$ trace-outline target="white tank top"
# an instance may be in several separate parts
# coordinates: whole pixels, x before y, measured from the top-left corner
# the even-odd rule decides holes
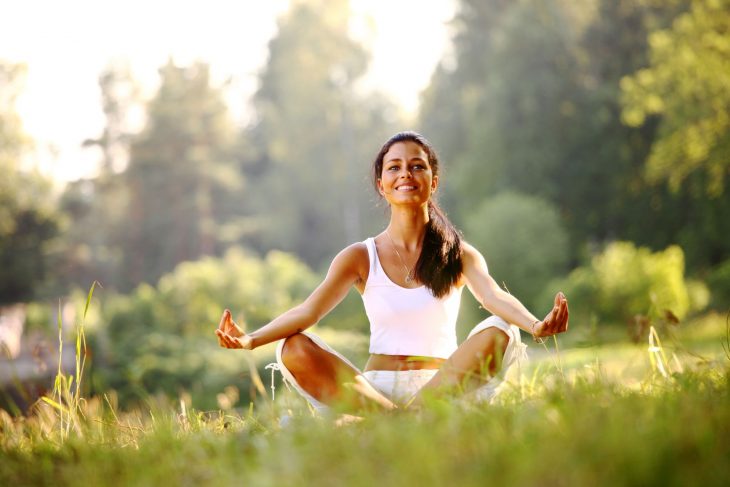
[[[378,257],[374,239],[370,238],[364,241],[367,247],[370,263],[369,274],[362,297],[364,305],[370,324],[371,334],[369,352],[378,354],[423,356],[447,358],[457,349],[456,330],[456,323],[463,286],[453,288],[448,295],[442,298],[436,298],[426,286],[411,289],[402,287],[391,281],[383,270]]]

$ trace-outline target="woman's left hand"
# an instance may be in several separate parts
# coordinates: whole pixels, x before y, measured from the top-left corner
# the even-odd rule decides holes
[[[532,334],[535,338],[546,337],[567,331],[568,326],[568,321],[569,315],[567,299],[562,292],[558,292],[555,297],[553,309],[547,315],[544,320],[533,324]]]

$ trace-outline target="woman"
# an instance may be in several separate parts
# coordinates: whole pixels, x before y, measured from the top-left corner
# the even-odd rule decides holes
[[[252,333],[245,333],[233,322],[229,310],[225,311],[216,333],[221,347],[251,349],[278,340],[277,359],[284,378],[316,408],[322,410],[340,401],[367,398],[387,408],[420,402],[427,391],[469,392],[481,399],[492,398],[502,375],[524,350],[518,327],[538,338],[566,332],[568,324],[567,300],[561,292],[556,295],[553,308],[543,320],[536,319],[516,298],[502,290],[489,274],[485,260],[477,250],[465,242],[434,201],[433,196],[439,186],[439,161],[428,140],[414,132],[402,132],[390,138],[382,147],[373,164],[373,184],[390,206],[390,221],[386,229],[376,237],[348,246],[335,257],[324,280],[305,301]],[[352,285],[361,293],[371,327],[370,356],[363,373],[316,336],[303,331],[316,323],[344,299]],[[456,345],[455,324],[464,285],[494,315],[479,323],[460,346]]]

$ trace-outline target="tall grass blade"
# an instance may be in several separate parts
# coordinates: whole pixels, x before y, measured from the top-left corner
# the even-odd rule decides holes
[[[81,322],[76,328],[76,385],[74,397],[74,401],[78,410],[78,403],[80,399],[81,385],[81,381],[85,367],[86,355],[85,325],[88,312],[95,288],[98,283],[99,282],[93,281],[88,293]]]
[[[725,320],[725,340],[722,344],[722,348],[725,352],[725,356],[730,360],[730,311],[728,311]]]
[[[58,363],[57,374],[54,381],[54,386],[52,394],[55,397],[58,404],[62,403],[62,395],[63,377],[64,377],[62,369],[63,347],[63,336],[62,313],[61,300],[59,299],[58,305],[57,322],[59,343],[58,358]],[[64,424],[64,413],[63,409],[59,409],[59,427],[61,435],[61,439],[63,440]]]
[[[41,400],[61,412],[65,412],[68,410],[63,405],[45,396],[41,398]]]
[[[650,361],[654,372],[658,370],[661,375],[666,378],[670,377],[668,370],[668,361],[662,346],[657,332],[653,325],[651,325],[649,333],[649,345],[648,349],[650,357]]]

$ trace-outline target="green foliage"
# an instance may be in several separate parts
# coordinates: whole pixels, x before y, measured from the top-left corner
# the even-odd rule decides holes
[[[456,36],[457,64],[455,71],[439,70],[427,95],[421,118],[427,135],[432,132],[438,148],[443,143],[446,159],[454,162],[453,181],[446,180],[447,188],[455,193],[449,196],[460,220],[466,220],[466,216],[486,193],[502,190],[515,190],[554,200],[567,189],[557,169],[574,158],[570,156],[578,110],[577,92],[577,62],[574,50],[576,33],[571,10],[554,1],[544,2],[486,2],[464,1],[456,25],[461,27]],[[454,126],[439,131],[439,124],[450,123],[453,116]],[[441,121],[442,108],[448,118]],[[458,107],[442,107],[454,104]]]
[[[647,176],[652,181],[667,180],[675,191],[693,171],[704,171],[707,191],[712,196],[722,195],[730,170],[730,72],[730,4],[729,0],[692,0],[690,10],[676,18],[669,29],[656,30],[649,35],[650,55],[650,66],[621,80],[623,96],[623,119],[630,126],[640,126],[649,116],[660,115],[659,133],[647,162]]]
[[[59,230],[61,217],[55,207],[51,182],[35,171],[21,170],[21,162],[30,149],[30,142],[24,133],[18,116],[15,110],[15,100],[20,90],[24,67],[0,62],[0,270],[0,305],[31,300],[46,276],[50,247]]]
[[[14,419],[0,410],[0,483],[4,485],[156,485],[162,483],[239,484],[267,486],[292,485],[465,485],[613,485],[722,486],[730,479],[730,465],[726,460],[730,452],[730,376],[726,364],[675,374],[670,378],[646,378],[639,386],[610,382],[594,362],[576,364],[576,374],[568,380],[553,371],[534,376],[533,385],[505,392],[501,399],[487,407],[450,401],[433,401],[423,410],[396,414],[368,413],[362,422],[337,428],[330,420],[297,415],[284,429],[277,423],[281,414],[292,414],[292,407],[284,402],[247,411],[197,411],[185,405],[184,397],[175,404],[151,398],[146,408],[127,412],[118,411],[112,398],[91,398],[83,403],[82,430],[60,443],[58,436],[58,421],[45,405],[37,408],[33,417]]]
[[[24,332],[28,334],[33,331],[37,331],[48,336],[50,322],[51,324],[54,320],[53,309],[44,303],[36,302],[32,302],[27,304],[25,311]]]
[[[314,288],[317,283],[317,276],[304,264],[294,256],[277,251],[270,251],[263,260],[244,253],[241,249],[233,248],[228,250],[222,259],[206,258],[200,261],[180,264],[173,272],[162,277],[152,298],[158,306],[167,310],[157,323],[172,326],[168,330],[187,335],[211,331],[207,328],[206,323],[217,323],[224,308],[229,308],[243,314],[247,323],[253,328],[257,328],[302,301]]]
[[[87,347],[85,325],[96,282],[91,285],[86,298],[80,321],[74,324],[75,344],[75,369],[73,374],[66,374],[63,370],[63,325],[60,306],[58,312],[57,320],[59,347],[58,366],[52,393],[44,395],[41,400],[54,408],[58,419],[59,433],[59,438],[62,444],[73,432],[77,435],[82,435],[84,413],[82,391],[82,383],[87,356]]]
[[[111,174],[95,179],[81,179],[67,184],[59,202],[60,209],[66,217],[62,231],[62,236],[53,256],[54,267],[58,270],[49,284],[49,295],[56,296],[69,292],[75,288],[80,288],[95,280],[101,283],[108,290],[123,288],[122,282],[125,278],[125,271],[122,265],[124,258],[122,244],[127,234],[125,219],[129,198],[128,190],[119,174]]]
[[[3,214],[0,232],[0,266],[3,270],[0,276],[0,304],[27,301],[35,297],[38,288],[46,276],[50,246],[58,233],[60,225],[60,216],[52,206],[49,196],[50,183],[38,174],[13,172],[0,167],[0,206]]]
[[[730,311],[730,258],[715,268],[708,277],[707,281],[711,292],[713,306],[722,311],[726,310]]]
[[[482,252],[486,259],[491,275],[530,308],[534,307],[536,300],[548,282],[563,274],[567,269],[568,246],[566,233],[563,228],[557,210],[548,202],[537,197],[511,192],[506,192],[486,200],[469,215],[465,228],[466,239]]]
[[[730,198],[710,198],[704,191],[709,176],[693,174],[679,193],[673,193],[664,185],[656,185],[646,177],[645,163],[654,145],[659,121],[653,116],[640,126],[626,126],[622,121],[622,80],[654,62],[649,37],[653,31],[665,32],[686,9],[688,1],[631,0],[627,1],[597,0],[593,2],[461,0],[453,24],[453,51],[440,63],[422,100],[419,127],[437,145],[447,172],[442,181],[442,201],[457,223],[464,225],[486,194],[512,190],[541,197],[556,205],[570,238],[570,262],[578,262],[592,243],[626,239],[656,249],[679,243],[686,253],[688,268],[693,272],[718,264],[730,254],[730,219],[726,218]],[[716,87],[724,82],[726,69],[716,63],[703,65],[702,83],[694,84],[688,70],[668,52],[666,67],[689,83],[681,95],[670,96],[673,104],[688,100],[686,113],[726,113],[724,98],[713,99],[714,89],[698,93],[706,85]],[[708,31],[705,26],[688,33],[685,40],[698,45],[718,40],[717,31]],[[718,152],[728,138],[718,131]],[[721,26],[725,15],[718,15],[714,25]]]
[[[422,409],[393,412],[362,411],[362,421],[335,428],[332,418],[313,418],[301,399],[279,389],[276,402],[262,402],[245,409],[231,409],[238,392],[229,386],[219,396],[219,409],[205,412],[191,408],[190,396],[182,392],[175,402],[148,395],[140,409],[121,410],[114,393],[93,397],[78,397],[69,386],[66,404],[73,406],[73,415],[57,401],[38,402],[29,416],[14,418],[0,409],[0,485],[98,485],[155,485],[162,482],[247,483],[258,485],[364,485],[380,484],[537,485],[627,485],[726,485],[730,472],[726,458],[730,452],[730,371],[718,341],[725,332],[725,318],[710,314],[687,327],[673,349],[656,337],[648,353],[645,346],[614,345],[564,351],[554,356],[537,356],[533,367],[513,369],[517,374],[490,405],[430,397]],[[635,362],[644,362],[639,375],[624,374]],[[711,348],[697,353],[698,338],[707,341]],[[77,343],[77,367],[84,352]],[[539,463],[522,461],[533,457],[543,459]],[[83,310],[90,307],[90,291]],[[280,422],[285,416],[289,419],[286,428]],[[433,445],[451,445],[447,450]]]
[[[561,286],[572,300],[578,320],[582,320],[592,315],[597,316],[601,321],[626,323],[638,315],[663,316],[667,310],[682,320],[689,312],[706,306],[708,301],[707,290],[701,283],[686,281],[684,273],[684,255],[680,247],[671,246],[661,252],[652,252],[646,248],[638,248],[628,242],[616,242],[611,244],[601,253],[592,258],[590,265],[575,269]]]
[[[225,360],[220,361],[218,344],[213,333],[224,308],[230,308],[241,326],[256,329],[303,300],[315,286],[318,278],[309,268],[291,255],[272,251],[262,260],[235,248],[231,248],[221,259],[209,257],[196,262],[181,263],[170,273],[163,276],[156,287],[142,283],[130,296],[115,296],[105,303],[101,320],[107,324],[99,330],[97,369],[103,377],[104,386],[117,389],[123,401],[143,397],[146,391],[174,396],[183,389],[195,392],[200,404],[211,405],[216,393],[232,382],[241,371],[240,356],[229,350]]]

